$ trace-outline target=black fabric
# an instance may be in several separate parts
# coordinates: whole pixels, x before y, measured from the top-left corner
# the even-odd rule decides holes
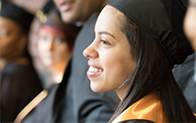
[[[193,51],[189,43],[189,42],[183,32],[183,21],[185,13],[186,8],[185,7],[179,0],[112,0],[107,4],[114,7],[123,13],[130,19],[134,22],[142,29],[158,42],[164,51],[168,58],[172,67],[176,64],[180,64],[185,61],[188,55],[189,55],[194,52]]]
[[[31,25],[31,23],[34,17],[35,16],[31,14],[22,8],[17,6],[16,5],[12,3],[7,0],[1,0],[1,2],[2,6],[1,4],[0,16],[12,19],[13,20],[19,24],[26,33],[28,33]]]
[[[138,120],[128,120],[120,122],[118,123],[156,123],[148,120],[140,120],[136,119]]]
[[[49,123],[54,123],[58,117],[61,113],[62,111],[62,107],[64,103],[65,99],[63,98],[65,97],[64,93],[67,83],[66,83],[70,73],[71,62],[70,61],[65,72],[64,77],[63,76],[64,81],[63,81],[59,84],[57,84],[53,85],[49,90],[48,88],[48,93],[47,97],[42,100],[37,107],[32,110],[22,121],[22,123],[44,123],[42,122]]]
[[[22,123],[54,123],[55,119],[53,115],[53,108],[55,96],[56,92],[60,85],[58,84],[56,84],[52,86],[51,87],[49,90],[47,97],[42,100],[38,105],[39,106],[37,106],[26,116],[25,117],[22,121]]]
[[[172,70],[174,77],[177,83],[181,89],[185,97],[193,112],[196,113],[196,82],[194,76],[195,70],[194,65],[195,67],[195,59],[196,55],[195,53],[189,56],[188,57],[183,64],[177,65],[176,64]]]
[[[180,0],[180,2],[181,2],[183,6],[187,8],[188,4],[188,0]]]
[[[49,13],[50,10],[56,8],[54,3],[53,0],[48,0],[48,1],[41,9],[45,14]]]
[[[3,70],[4,71],[0,71],[1,75],[0,76],[0,107],[1,111],[0,113],[1,117],[0,121],[3,122],[13,122],[18,113],[32,100],[35,96],[43,90],[41,83],[34,68],[32,64],[30,64],[26,66],[19,65],[12,63],[11,63],[7,65],[6,66]]]

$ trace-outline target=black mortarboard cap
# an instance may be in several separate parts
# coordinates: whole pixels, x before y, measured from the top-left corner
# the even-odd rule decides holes
[[[172,69],[175,64],[180,64],[185,61],[185,60],[189,54],[193,53],[193,51],[190,45],[188,40],[185,35],[183,31],[183,21],[186,9],[186,8],[182,1],[178,0],[112,0],[107,4],[114,7],[123,13],[130,19],[135,23],[144,31],[147,33],[158,42],[164,51],[170,62]]]
[[[47,29],[45,28],[50,28],[50,31],[53,30],[52,32],[54,33],[54,29],[59,31],[61,32],[57,34],[62,34],[61,36],[66,38],[66,42],[72,47],[74,43],[75,38],[79,31],[80,31],[81,27],[77,27],[77,26],[72,24],[64,23],[62,19],[59,11],[53,2],[53,0],[49,0],[46,4],[37,11],[36,15],[39,20],[40,20],[41,26],[41,27]]]
[[[0,16],[8,18],[13,20],[18,23],[25,32],[28,33],[31,25],[31,23],[34,17],[35,16],[31,14],[22,8],[17,6],[9,1],[7,0],[1,0],[0,3],[1,1],[1,5]]]
[[[42,24],[43,25],[47,25],[52,27],[56,27],[65,31],[67,30],[72,31],[78,33],[78,31],[82,28],[71,24],[64,23],[62,19],[59,11],[55,5],[53,1],[54,0],[49,0],[45,5],[38,10],[36,16],[37,14],[37,17],[40,21]]]
[[[45,23],[47,20],[47,14],[51,11],[56,7],[53,1],[54,0],[48,0],[45,5],[40,8],[36,13],[36,17],[40,20],[41,23]]]

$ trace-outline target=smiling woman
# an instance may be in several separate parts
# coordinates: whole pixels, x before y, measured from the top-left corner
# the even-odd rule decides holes
[[[120,91],[123,89],[118,89],[120,85],[124,82],[133,71],[134,70],[136,66],[136,62],[131,54],[129,43],[127,38],[123,33],[118,27],[119,23],[116,19],[117,18],[122,17],[122,13],[119,12],[114,10],[112,10],[105,13],[101,13],[100,16],[97,21],[95,28],[95,33],[96,37],[91,45],[84,51],[84,55],[90,59],[88,63],[89,64],[90,68],[87,72],[88,77],[91,81],[91,87],[93,91],[98,92],[108,91],[113,90]],[[118,93],[121,99],[123,95],[120,93]],[[110,23],[113,21],[115,23]],[[91,71],[94,69],[96,71]],[[106,20],[103,18],[107,18]]]
[[[91,82],[91,87],[94,92],[103,92],[115,90],[121,100],[119,106],[110,121],[111,122],[171,122],[196,122],[196,120],[190,108],[176,82],[170,69],[176,64],[179,64],[183,62],[189,54],[193,53],[185,36],[182,32],[182,22],[184,14],[184,10],[179,2],[174,0],[172,2],[167,1],[151,0],[147,1],[139,0],[130,0],[132,1],[124,0],[111,0],[108,4],[102,11],[99,16],[95,26],[95,39],[83,52],[84,56],[88,58],[89,71],[87,71],[87,75]],[[180,14],[174,18],[171,17],[176,10]],[[167,8],[174,11],[167,11]],[[178,19],[178,23],[174,22]]]

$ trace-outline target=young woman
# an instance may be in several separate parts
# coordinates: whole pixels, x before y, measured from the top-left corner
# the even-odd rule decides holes
[[[142,0],[111,0],[108,4],[102,11],[98,18],[95,28],[95,40],[85,49],[83,53],[85,57],[89,58],[88,64],[89,68],[87,75],[91,82],[91,87],[94,92],[102,92],[115,90],[121,100],[119,106],[110,121],[111,122],[172,122],[196,122],[196,118],[187,103],[172,74],[171,69],[174,65],[182,63],[188,55],[192,53],[192,50],[182,31],[182,22],[184,13],[184,9],[180,2],[176,0],[171,1],[167,0],[162,1],[158,0],[150,0],[146,1]],[[177,10],[178,15],[174,14]]]
[[[49,81],[46,82],[46,86],[47,88],[56,83],[60,83],[62,79],[64,71],[71,57],[73,49],[75,38],[80,29],[81,28],[70,24],[66,24],[61,20],[60,15],[56,9],[55,10],[55,7],[48,13],[47,18],[47,22],[43,23],[39,31],[38,51],[40,58],[40,59],[44,66],[48,69],[52,76],[52,83],[49,83]]]
[[[1,4],[0,11],[0,63],[4,63],[0,71],[0,112],[1,110],[0,117],[0,122],[13,122],[18,113],[24,108],[26,104],[30,102],[35,96],[43,90],[42,84],[34,68],[30,55],[28,51],[28,33],[34,16],[22,8],[17,6],[11,2],[7,0],[1,0],[0,3]]]
[[[47,5],[52,5],[47,3],[45,7],[44,8],[51,8],[48,10],[48,14],[44,13],[40,16],[38,17],[42,23],[39,32],[38,48],[38,52],[40,57],[40,60],[48,71],[48,68],[50,73],[46,73],[45,70],[43,70],[46,74],[45,73],[46,77],[43,77],[45,81],[44,82],[44,90],[35,97],[17,116],[14,122],[16,123],[21,122],[44,122],[39,120],[43,118],[44,117],[39,116],[48,115],[51,111],[52,110],[48,107],[52,107],[55,100],[54,98],[48,98],[55,94],[54,93],[53,89],[54,90],[59,87],[62,80],[62,79],[65,69],[70,69],[66,66],[69,66],[68,63],[71,57],[75,38],[77,34],[81,27],[77,27],[71,24],[67,24],[63,23],[58,12],[54,6],[49,6]],[[42,19],[46,16],[47,20],[45,23]],[[42,76],[43,76],[40,71],[38,71],[41,77]],[[47,108],[44,111],[43,108]],[[44,112],[42,111],[46,112],[48,113],[42,113]],[[51,79],[53,80],[48,80]]]

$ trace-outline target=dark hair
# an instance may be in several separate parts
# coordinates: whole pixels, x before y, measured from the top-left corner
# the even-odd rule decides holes
[[[164,53],[162,49],[156,41],[145,32],[138,27],[135,23],[125,16],[119,18],[119,26],[127,38],[130,44],[131,52],[133,56],[137,63],[136,68],[133,72],[128,79],[129,84],[129,88],[109,122],[111,122],[118,116],[126,109],[134,103],[150,93],[158,91],[160,95],[160,99],[163,106],[163,110],[169,121],[170,122],[196,122],[196,119],[193,114],[186,100],[176,82],[173,76],[170,65],[169,61]]]

